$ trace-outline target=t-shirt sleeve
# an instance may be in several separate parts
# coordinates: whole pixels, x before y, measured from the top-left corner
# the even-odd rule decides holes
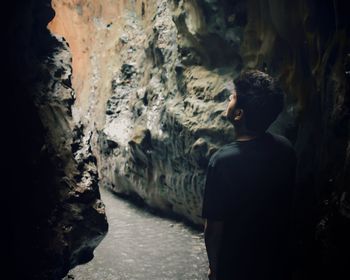
[[[202,216],[203,218],[215,220],[224,220],[225,216],[227,216],[227,194],[225,191],[226,187],[222,179],[222,174],[220,174],[220,170],[215,162],[210,162],[208,166],[205,185],[203,201]]]

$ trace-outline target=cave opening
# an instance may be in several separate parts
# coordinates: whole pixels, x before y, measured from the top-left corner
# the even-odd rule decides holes
[[[236,137],[233,127],[222,117],[232,90],[232,82],[243,69],[259,69],[275,77],[284,91],[284,109],[267,131],[283,136],[292,144],[297,156],[295,201],[298,242],[297,268],[293,280],[310,279],[341,279],[349,260],[346,256],[350,250],[349,141],[349,84],[350,62],[349,21],[346,0],[328,0],[321,4],[316,1],[281,1],[255,0],[243,1],[162,0],[98,1],[78,0],[18,0],[9,5],[6,58],[9,92],[6,107],[14,119],[8,130],[15,151],[8,151],[11,178],[17,178],[9,188],[10,196],[18,199],[18,206],[9,219],[11,231],[10,254],[14,261],[14,276],[23,279],[206,279],[208,264],[203,233],[202,205],[208,164],[212,155]],[[26,169],[18,177],[19,158]]]

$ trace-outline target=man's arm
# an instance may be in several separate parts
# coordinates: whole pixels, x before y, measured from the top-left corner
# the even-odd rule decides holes
[[[208,219],[206,219],[205,222],[205,228],[204,232],[205,242],[207,252],[209,263],[209,273],[208,275],[210,280],[216,280],[217,269],[218,259],[218,255],[222,238],[223,228],[224,223],[221,221],[216,221]]]

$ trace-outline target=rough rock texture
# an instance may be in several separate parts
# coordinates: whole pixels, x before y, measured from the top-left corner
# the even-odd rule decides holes
[[[223,143],[230,141],[232,130],[222,119],[220,115],[225,107],[226,92],[222,83],[232,77],[233,70],[222,68],[211,71],[204,65],[191,65],[187,43],[188,38],[181,38],[177,31],[183,23],[182,7],[177,9],[172,2],[156,1],[151,5],[125,5],[120,17],[121,21],[110,25],[105,24],[103,31],[98,23],[109,22],[102,17],[105,8],[102,4],[100,16],[92,21],[89,13],[84,17],[82,13],[82,21],[90,21],[95,27],[96,37],[105,37],[104,45],[100,46],[99,40],[89,47],[95,54],[98,47],[110,54],[107,65],[99,65],[100,71],[95,77],[105,83],[103,67],[110,69],[107,92],[96,92],[103,100],[96,98],[83,91],[79,92],[81,102],[88,97],[91,103],[100,103],[106,100],[104,120],[99,117],[101,112],[90,106],[89,110],[84,112],[78,98],[76,112],[79,119],[79,110],[84,121],[84,115],[96,115],[96,147],[102,183],[117,192],[135,193],[152,206],[181,214],[197,223],[201,223],[200,215],[204,173],[210,155]],[[66,14],[67,4],[56,2],[56,11],[60,13],[60,6]],[[53,20],[51,26],[54,32],[63,31],[59,24]],[[104,55],[91,56],[91,63]],[[173,16],[179,21],[178,26],[173,20]],[[197,57],[198,62],[206,59]],[[112,38],[108,37],[108,32],[113,34]],[[113,46],[113,53],[107,46]]]
[[[7,44],[5,61],[7,93],[4,107],[7,111],[7,118],[11,117],[11,126],[5,130],[11,141],[5,148],[6,162],[10,169],[7,175],[10,185],[5,187],[9,194],[6,209],[10,215],[8,219],[10,233],[8,245],[10,254],[6,256],[11,264],[10,279],[61,279],[72,267],[90,260],[93,256],[93,251],[107,233],[107,223],[103,204],[100,199],[96,161],[91,150],[91,133],[85,131],[83,125],[74,123],[71,108],[75,100],[75,93],[71,86],[71,55],[66,41],[62,38],[52,36],[45,26],[55,15],[48,0],[39,1],[13,1],[8,7],[8,28],[6,32]]]
[[[318,270],[320,277],[341,272],[347,259],[340,254],[350,251],[348,236],[350,231],[349,170],[350,145],[349,140],[349,70],[350,61],[349,30],[346,1],[295,1],[267,0],[231,1],[225,0],[83,1],[53,1],[57,16],[49,28],[66,37],[73,46],[73,65],[78,73],[72,85],[79,89],[73,113],[92,133],[93,151],[98,161],[101,184],[117,192],[135,194],[154,207],[178,213],[197,223],[201,223],[200,215],[205,168],[211,154],[221,145],[232,140],[232,130],[221,118],[227,96],[226,83],[244,68],[260,68],[279,78],[286,92],[286,109],[269,129],[287,136],[295,146],[298,154],[298,188],[297,193],[298,231],[304,243],[306,259],[313,260],[315,267],[309,262],[305,263],[310,273],[305,279],[314,279]],[[322,262],[333,268],[327,271],[318,268]],[[76,29],[83,27],[77,37]]]

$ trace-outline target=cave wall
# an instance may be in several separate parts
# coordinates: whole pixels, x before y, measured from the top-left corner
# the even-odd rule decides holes
[[[319,277],[326,277],[327,273],[339,273],[345,266],[346,259],[340,256],[350,250],[346,236],[349,232],[349,61],[349,24],[346,1],[339,0],[333,1],[227,0],[83,1],[53,1],[57,16],[50,26],[51,30],[65,36],[72,45],[73,69],[77,69],[73,84],[77,89],[77,101],[73,107],[73,117],[84,124],[90,131],[102,185],[116,192],[135,195],[154,207],[179,214],[201,225],[200,212],[206,165],[211,155],[220,146],[233,140],[233,131],[221,117],[228,96],[227,83],[244,68],[259,68],[278,78],[284,88],[286,96],[285,109],[269,130],[288,137],[294,145],[298,155],[297,182],[297,230],[303,243],[302,263],[310,274],[305,279],[313,279],[316,270]],[[327,271],[318,268],[322,262],[333,268]]]
[[[4,51],[4,88],[5,114],[3,118],[5,137],[5,152],[6,174],[4,190],[6,221],[6,249],[5,268],[10,279],[61,279],[72,267],[90,260],[93,256],[93,251],[107,233],[107,224],[104,207],[99,195],[96,159],[92,153],[90,144],[91,134],[85,130],[83,125],[72,121],[72,106],[75,101],[75,93],[71,83],[72,69],[71,65],[72,59],[68,44],[64,38],[52,35],[46,27],[55,14],[49,0],[23,1],[18,0],[9,2],[4,7],[6,21]]]
[[[94,79],[83,78],[90,90],[76,93],[80,98],[73,109],[74,116],[85,123],[94,131],[95,144],[94,149],[98,162],[101,184],[119,193],[136,194],[152,206],[180,214],[197,223],[203,223],[200,217],[202,190],[206,165],[209,158],[219,145],[231,141],[232,128],[222,120],[220,115],[225,107],[225,99],[228,93],[222,83],[229,80],[234,71],[228,67],[231,62],[224,59],[220,63],[214,57],[209,57],[188,31],[178,32],[178,28],[186,28],[183,7],[167,1],[124,1],[122,5],[118,0],[105,6],[98,1],[92,1],[93,11],[100,7],[100,13],[91,18],[89,10],[81,13],[81,22],[86,22],[91,33],[82,36],[91,36],[89,57],[91,63],[98,62],[98,67],[90,68],[90,74],[98,78],[98,86],[94,87]],[[50,27],[54,32],[63,33],[69,42],[70,35],[65,35],[62,25],[76,24],[69,19],[75,19],[80,11],[75,5],[69,7],[64,2],[56,1],[54,6],[58,15]],[[110,18],[104,18],[104,9],[114,10],[117,14],[114,21],[110,22]],[[214,42],[214,46],[208,46],[213,53],[222,47]],[[235,63],[236,56],[234,51],[227,50]],[[67,17],[67,8],[76,15]],[[98,106],[79,106],[87,102]],[[187,8],[197,15],[191,4]],[[223,66],[211,72],[218,63]],[[198,55],[193,49],[192,44],[196,44]],[[80,53],[84,48],[80,47],[76,51]],[[193,23],[193,28],[200,28]]]
[[[301,255],[306,279],[321,278],[341,279],[341,273],[346,272],[347,260],[345,256],[350,249],[346,236],[350,233],[349,206],[349,173],[349,118],[350,114],[349,75],[350,44],[349,39],[349,20],[346,14],[349,5],[344,1],[247,1],[247,22],[240,50],[245,67],[257,67],[267,71],[278,77],[288,95],[286,109],[292,118],[282,118],[273,125],[274,129],[288,137],[294,144],[298,156],[296,204],[298,234],[303,243],[304,255]]]

